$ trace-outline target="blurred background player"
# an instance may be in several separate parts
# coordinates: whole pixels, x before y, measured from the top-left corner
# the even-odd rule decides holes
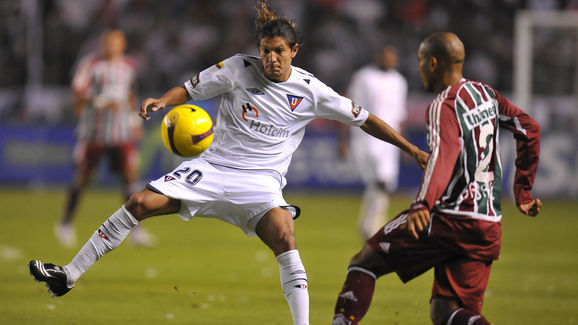
[[[121,181],[123,194],[126,200],[136,190],[138,173],[139,159],[136,142],[142,137],[142,124],[137,115],[136,88],[137,75],[133,62],[125,53],[127,42],[123,31],[114,29],[103,32],[100,42],[100,53],[89,55],[82,59],[73,79],[72,86],[74,93],[74,110],[79,119],[77,127],[77,143],[74,151],[75,173],[73,182],[69,190],[62,220],[55,228],[55,235],[62,245],[69,247],[76,245],[76,236],[74,218],[81,194],[89,183],[102,157],[108,158],[109,166],[113,172],[117,173]],[[148,246],[154,244],[151,236],[140,227],[132,234],[132,239],[135,244]]]
[[[399,171],[400,151],[395,147],[369,135],[358,128],[351,128],[349,148],[345,149],[344,153],[351,153],[365,185],[359,219],[359,230],[364,239],[371,237],[385,222],[389,203],[389,194],[397,188],[397,180]],[[370,112],[383,120],[402,135],[403,133],[403,124],[406,117],[406,101],[408,88],[406,79],[396,69],[398,65],[398,56],[397,49],[390,45],[382,46],[376,65],[369,65],[362,68],[355,73],[347,92],[348,96]]]
[[[493,260],[498,259],[501,245],[501,217],[502,168],[499,153],[499,128],[511,131],[516,141],[514,196],[519,210],[526,215],[537,216],[543,204],[531,194],[539,160],[540,146],[540,127],[537,122],[486,83],[464,79],[462,73],[465,56],[464,45],[454,33],[437,32],[430,35],[421,43],[418,53],[420,73],[425,88],[438,94],[427,110],[428,143],[431,153],[418,194],[409,211],[402,212],[368,240],[360,252],[351,259],[346,280],[336,304],[333,325],[353,325],[359,323],[370,306],[377,278],[395,271],[404,283],[434,267],[434,280],[430,303],[430,316],[434,325],[490,325],[481,313],[486,289]]]

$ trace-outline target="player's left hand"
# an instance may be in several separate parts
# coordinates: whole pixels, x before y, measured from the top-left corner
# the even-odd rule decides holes
[[[416,210],[413,210],[408,213],[407,220],[407,228],[409,232],[415,239],[419,239],[419,233],[426,229],[430,221],[430,214],[429,210],[425,209],[420,209]]]
[[[532,201],[528,203],[519,205],[519,210],[526,215],[534,217],[535,216],[540,212],[542,205],[542,203],[540,199],[537,198]]]

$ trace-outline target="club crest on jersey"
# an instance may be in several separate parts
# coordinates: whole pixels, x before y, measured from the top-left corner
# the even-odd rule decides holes
[[[200,74],[197,74],[196,76],[189,80],[193,88],[197,88],[195,87],[198,85],[200,81]]]
[[[221,69],[223,66],[223,62],[222,61],[216,64],[215,65],[216,68]]]
[[[248,121],[246,115],[250,114],[255,116],[257,118],[259,117],[259,113],[257,109],[249,103],[244,104],[246,105],[242,105],[243,110],[242,115],[243,120]]]
[[[299,105],[303,98],[303,97],[287,94],[288,101],[290,105],[291,110],[294,111],[298,105]]]
[[[352,105],[352,111],[351,111],[354,117],[357,118],[361,112],[362,111],[362,107],[358,104],[353,101],[351,101]]]
[[[164,178],[164,182],[172,181],[176,179],[175,177],[168,175],[167,174]]]

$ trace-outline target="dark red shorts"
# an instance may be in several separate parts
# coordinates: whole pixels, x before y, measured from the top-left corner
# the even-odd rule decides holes
[[[103,155],[108,156],[110,169],[116,172],[127,172],[136,167],[138,160],[138,152],[137,152],[135,143],[129,143],[105,146],[97,143],[90,142],[86,143],[81,143],[77,144],[74,154],[74,159],[77,166],[81,166],[88,169],[95,169]]]
[[[413,239],[406,228],[401,228],[406,222],[407,211],[405,211],[389,222],[372,237],[367,242],[394,270],[402,281],[406,282],[422,274],[430,269],[435,267],[435,273],[432,294],[432,298],[440,296],[459,299],[463,305],[470,309],[480,312],[490,272],[491,261],[480,261],[457,253],[440,244],[437,240],[430,238],[426,233],[422,233],[419,239]]]

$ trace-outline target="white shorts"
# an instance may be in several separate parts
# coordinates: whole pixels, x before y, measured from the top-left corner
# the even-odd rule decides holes
[[[377,181],[384,182],[387,186],[388,191],[392,191],[396,189],[398,184],[398,179],[401,150],[393,145],[384,142],[378,139],[365,135],[366,137],[362,139],[357,139],[352,143],[351,148],[355,163],[359,171],[361,177],[365,184],[371,184]]]
[[[282,176],[272,170],[245,170],[213,165],[201,158],[195,158],[180,164],[176,169],[162,177],[149,183],[147,188],[171,198],[181,200],[181,209],[177,214],[186,221],[196,216],[220,219],[239,227],[249,236],[255,236],[255,226],[265,213],[276,207],[283,207],[292,214],[293,218],[297,218],[300,212],[298,207],[288,205],[282,195]]]

